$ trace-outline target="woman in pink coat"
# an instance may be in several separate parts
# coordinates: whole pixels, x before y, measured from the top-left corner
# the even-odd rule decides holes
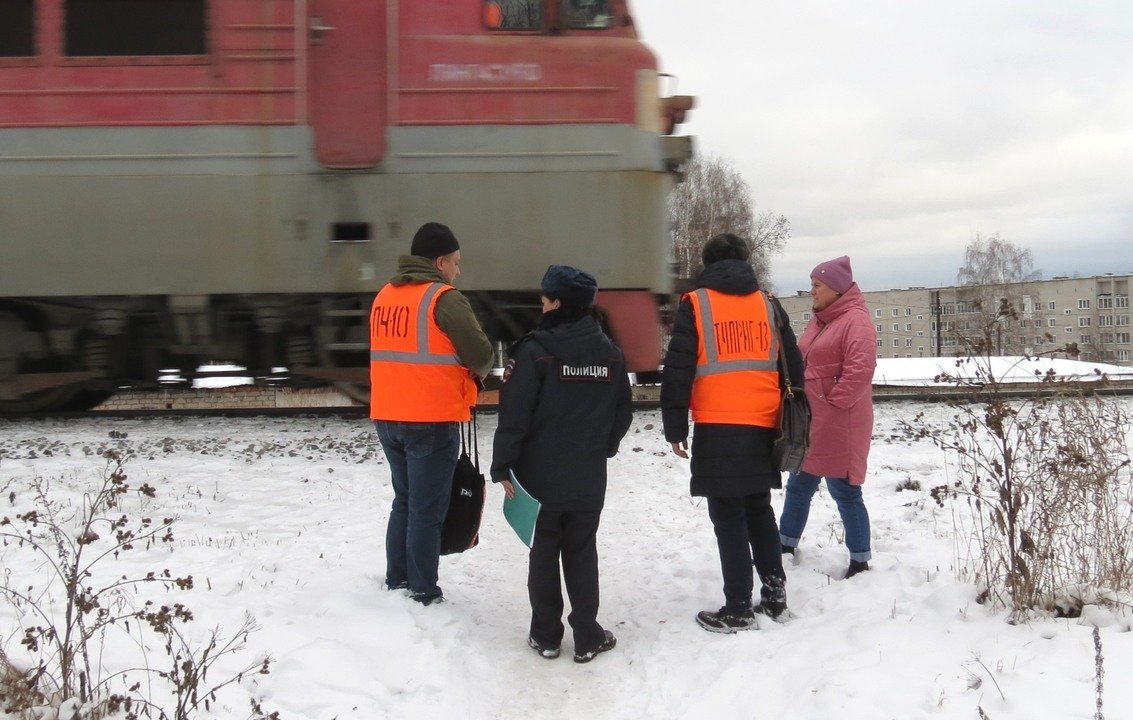
[[[876,331],[860,288],[853,282],[850,258],[844,256],[819,264],[811,274],[814,313],[799,342],[805,365],[805,389],[812,413],[809,450],[800,472],[789,475],[780,523],[780,536],[783,552],[793,554],[804,532],[813,495],[823,477],[841,515],[850,557],[847,578],[869,569],[868,562],[871,558],[869,517],[862,498],[861,486],[865,476],[873,426],[872,379],[876,363]]]

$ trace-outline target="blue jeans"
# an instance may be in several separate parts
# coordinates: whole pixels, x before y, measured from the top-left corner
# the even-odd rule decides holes
[[[402,422],[375,420],[374,424],[390,467],[394,496],[386,534],[387,571],[385,584],[392,588],[407,586],[415,600],[426,601],[443,595],[438,583],[438,573],[442,525],[448,509],[454,471],[460,448],[458,422]]]
[[[871,560],[869,517],[862,498],[861,486],[852,485],[844,478],[826,478],[828,491],[835,501],[845,529],[845,541],[852,560],[864,562]],[[808,519],[811,501],[821,478],[805,472],[789,474],[784,505],[779,524],[781,544],[786,547],[797,547],[799,543]]]

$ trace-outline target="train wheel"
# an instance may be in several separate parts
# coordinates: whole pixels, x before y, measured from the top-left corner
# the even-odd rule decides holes
[[[32,393],[16,398],[0,400],[0,415],[20,415],[34,413],[71,410],[70,402],[85,389],[82,383],[68,386],[58,387]]]

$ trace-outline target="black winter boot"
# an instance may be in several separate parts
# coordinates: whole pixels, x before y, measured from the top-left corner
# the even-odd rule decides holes
[[[851,560],[846,574],[844,578],[848,579],[860,573],[871,570],[870,569],[868,562]]]
[[[731,633],[756,628],[755,613],[750,604],[745,607],[730,610],[726,607],[721,607],[717,612],[707,611],[702,611],[697,614],[696,619],[699,625],[709,632],[722,633]]]

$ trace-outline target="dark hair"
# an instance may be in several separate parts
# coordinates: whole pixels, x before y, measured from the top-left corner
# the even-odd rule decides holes
[[[711,238],[704,246],[702,253],[702,260],[705,267],[719,261],[732,259],[744,261],[748,260],[750,256],[750,249],[746,241],[731,233],[721,233]]]

